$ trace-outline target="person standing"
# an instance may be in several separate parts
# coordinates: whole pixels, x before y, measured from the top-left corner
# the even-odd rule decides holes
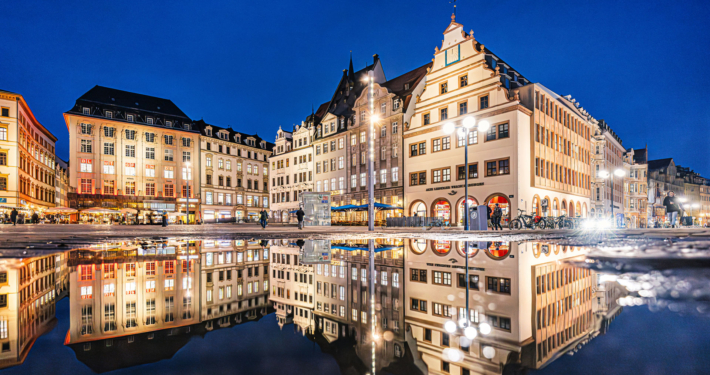
[[[14,207],[11,212],[10,218],[13,225],[14,226],[16,225],[18,214],[18,212]]]
[[[502,210],[499,205],[499,204],[496,203],[492,214],[493,230],[502,230],[503,229],[500,223],[501,222],[502,214]]]
[[[681,210],[680,205],[677,200],[673,191],[669,191],[664,199],[663,204],[666,209],[666,214],[667,218],[670,222],[671,228],[676,228],[676,222],[678,215]]]
[[[35,212],[34,212],[31,218],[32,222],[32,224],[38,224],[39,222],[39,217],[37,213]]]
[[[262,209],[262,211],[260,211],[260,223],[262,227],[262,229],[265,229],[266,225],[267,225],[268,215],[266,211],[267,210]]]
[[[296,214],[298,221],[298,227],[301,231],[303,228],[303,224],[305,213],[302,208],[303,207],[299,207],[298,212],[297,210]]]

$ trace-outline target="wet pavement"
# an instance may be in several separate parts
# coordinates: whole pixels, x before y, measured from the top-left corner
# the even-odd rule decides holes
[[[249,239],[254,228],[219,225],[168,229],[159,234],[144,229],[90,229],[72,234],[69,226],[38,226],[18,229],[30,238],[41,228],[46,236],[67,232],[79,239],[58,248],[3,249],[0,261],[0,372],[30,374],[152,373],[325,374],[585,374],[698,374],[710,372],[710,264],[710,238],[682,233],[657,239],[621,232],[593,233],[505,233],[503,237],[448,231],[444,233],[383,233],[373,240],[353,230],[323,231],[272,233]]]

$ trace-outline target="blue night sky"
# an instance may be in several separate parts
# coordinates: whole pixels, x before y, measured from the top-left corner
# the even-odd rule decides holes
[[[369,1],[276,1],[232,1],[217,5],[207,2],[135,1],[6,1],[0,2],[0,44],[2,48],[0,89],[22,93],[39,120],[59,138],[58,155],[68,158],[68,135],[62,115],[77,98],[96,84],[171,99],[190,117],[260,135],[272,141],[279,126],[290,127],[310,113],[312,106],[329,100],[352,51],[356,70],[371,62],[373,53],[379,54],[388,79],[429,62],[450,19],[451,6],[447,0]],[[558,1],[481,1],[459,0],[457,21],[474,31],[474,36],[533,82],[539,82],[562,95],[572,94],[596,119],[606,119],[628,148],[648,145],[651,159],[670,157],[710,178],[710,157],[706,156],[710,140],[710,108],[704,99],[709,80],[704,70],[710,60],[710,34],[707,21],[710,17],[710,1],[600,1],[580,2]]]

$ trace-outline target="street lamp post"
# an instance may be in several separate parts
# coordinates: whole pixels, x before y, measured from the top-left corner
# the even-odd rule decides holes
[[[469,169],[468,162],[468,143],[469,133],[473,131],[487,131],[490,126],[487,121],[483,121],[479,122],[477,128],[473,129],[476,124],[476,119],[472,116],[466,116],[462,122],[462,126],[458,128],[458,134],[464,138],[465,161],[464,170],[465,178],[464,201],[464,226],[466,231],[470,230],[469,215],[469,205],[468,182]],[[469,308],[469,268],[468,264],[469,258],[469,242],[465,240],[465,267],[466,289],[466,305],[465,310],[467,327],[469,326],[468,322],[470,317]],[[443,132],[446,134],[452,134],[458,127],[453,122],[449,122],[443,125]]]
[[[189,182],[191,175],[190,166],[190,162],[185,162],[186,168],[186,182],[185,180],[186,186],[186,200],[185,204],[186,206],[186,210],[185,225],[189,224],[189,201],[190,193],[189,189],[190,187]]]
[[[376,119],[374,112],[374,70],[370,70],[368,73],[368,86],[369,108],[370,123],[369,130],[369,142],[368,175],[368,231],[374,231],[374,190],[375,184],[374,177],[374,126]]]
[[[607,171],[603,170],[598,173],[598,176],[603,179],[609,178],[610,182],[611,192],[611,215],[614,227],[616,222],[614,215],[614,175],[621,177],[625,175],[624,169],[618,168],[612,172],[614,173],[610,173]]]

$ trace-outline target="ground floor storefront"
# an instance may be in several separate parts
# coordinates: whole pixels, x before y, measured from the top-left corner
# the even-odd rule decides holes
[[[249,207],[242,205],[235,206],[219,205],[206,205],[202,204],[201,209],[202,223],[233,223],[258,222],[260,213],[264,208],[269,213],[269,208],[254,207]]]
[[[532,188],[518,189],[513,186],[497,185],[499,186],[469,186],[468,207],[484,205],[494,210],[497,206],[502,210],[503,216],[500,224],[505,227],[509,224],[510,220],[518,215],[518,209],[524,210],[528,214],[545,217],[550,216],[554,217],[565,215],[572,217],[588,217],[589,198]],[[464,190],[459,188],[451,191],[432,191],[407,192],[404,215],[435,218],[439,219],[451,226],[464,226],[465,207]]]

